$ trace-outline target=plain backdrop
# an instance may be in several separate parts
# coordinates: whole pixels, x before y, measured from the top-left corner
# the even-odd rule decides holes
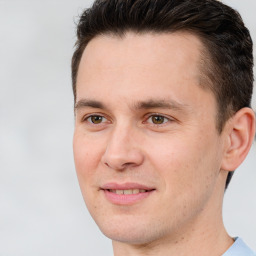
[[[43,1],[35,0],[0,0],[0,256],[68,256],[72,255],[79,256],[91,255],[95,256],[112,254],[111,242],[101,234],[89,215],[83,201],[79,188],[74,168],[72,150],[72,137],[74,121],[73,112],[73,99],[71,87],[70,68],[70,61],[75,40],[75,22],[83,9],[90,6],[93,1],[71,0],[48,0]],[[254,145],[247,159],[237,171],[225,196],[224,209],[224,218],[226,226],[232,236],[240,236],[256,251],[256,185],[256,146]],[[225,2],[239,10],[251,32],[256,43],[256,0],[226,0]],[[253,106],[256,107],[255,94]]]

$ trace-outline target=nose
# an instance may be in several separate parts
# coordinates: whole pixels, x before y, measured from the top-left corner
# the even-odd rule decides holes
[[[108,140],[104,154],[102,156],[102,163],[108,167],[115,170],[123,170],[129,168],[138,166],[142,164],[144,160],[144,156],[139,144],[139,141],[135,139],[137,137],[133,129],[128,127],[116,127],[112,132]]]

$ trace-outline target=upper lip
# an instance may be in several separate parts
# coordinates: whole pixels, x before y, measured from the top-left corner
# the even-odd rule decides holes
[[[154,190],[155,188],[147,186],[142,184],[130,182],[124,183],[120,183],[110,182],[112,183],[107,183],[102,186],[101,185],[101,189],[106,190],[128,190],[133,189],[150,190]]]

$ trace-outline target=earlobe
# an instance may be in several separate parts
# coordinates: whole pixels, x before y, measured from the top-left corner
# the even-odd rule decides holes
[[[228,135],[228,144],[225,150],[221,168],[224,170],[231,171],[235,170],[243,161],[248,153],[251,147],[255,134],[255,115],[252,109],[248,108],[241,108],[232,118],[228,126],[227,137]]]

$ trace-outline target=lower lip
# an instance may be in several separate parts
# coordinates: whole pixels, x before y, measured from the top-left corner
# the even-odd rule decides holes
[[[106,197],[110,202],[114,204],[125,205],[130,205],[142,200],[146,198],[154,192],[154,190],[146,192],[134,194],[118,194],[111,192],[108,190],[103,190]]]

